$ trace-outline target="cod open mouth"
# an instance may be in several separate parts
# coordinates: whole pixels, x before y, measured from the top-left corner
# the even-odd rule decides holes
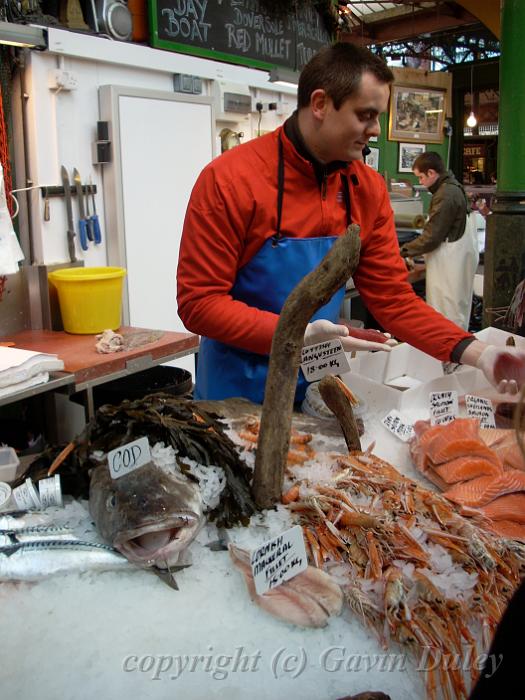
[[[114,546],[122,552],[128,558],[141,561],[151,561],[162,555],[166,550],[175,551],[184,545],[181,535],[188,529],[192,529],[196,522],[195,517],[184,517],[168,525],[164,523],[144,525],[135,530],[120,534],[115,541]]]

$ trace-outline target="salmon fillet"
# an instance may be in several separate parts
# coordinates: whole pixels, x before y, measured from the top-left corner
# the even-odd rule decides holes
[[[525,470],[525,459],[518,444],[515,430],[511,429],[480,429],[480,436],[488,446],[492,448],[500,458],[502,462],[505,466],[509,466],[515,469]]]
[[[525,525],[525,493],[511,493],[497,498],[488,504],[478,509],[491,520],[507,520],[517,522]]]
[[[423,466],[419,466],[416,462],[416,466],[420,472],[424,476],[442,491],[444,491],[448,488],[449,484],[442,478],[432,466],[430,466],[430,462],[427,461]]]
[[[479,433],[479,437],[490,447],[501,444],[507,444],[510,438],[511,442],[515,441],[515,434],[514,430],[493,428],[480,428]]]
[[[468,481],[457,483],[442,494],[450,500],[459,504],[474,507],[481,507],[489,503],[495,499],[506,494],[525,491],[525,472],[514,469],[510,469],[496,476],[491,475],[478,477]]]
[[[438,465],[434,465],[435,471],[446,484],[453,484],[462,481],[468,480],[485,475],[499,475],[502,471],[502,466],[486,459],[482,457],[472,456],[462,456],[445,463]]]
[[[414,432],[417,438],[421,438],[424,433],[431,427],[429,420],[417,420],[413,426]]]
[[[436,433],[442,426],[431,426],[429,420],[419,420],[414,423],[413,427],[415,435],[409,442],[409,448],[412,459],[415,465],[424,475],[429,465],[429,461],[427,453],[426,444],[435,437]]]
[[[434,464],[441,464],[462,456],[474,456],[481,457],[499,466],[499,460],[492,450],[488,447],[479,436],[479,420],[472,418],[458,418],[450,423],[443,426],[436,426],[440,429],[426,444],[426,451],[429,458]],[[423,436],[422,440],[428,435],[428,431]]]
[[[490,527],[496,534],[509,539],[515,539],[525,541],[525,525],[513,521],[505,520],[493,521]]]
[[[525,471],[525,460],[522,452],[516,440],[515,444],[509,446],[502,450],[501,454],[501,458],[504,464],[516,469]]]

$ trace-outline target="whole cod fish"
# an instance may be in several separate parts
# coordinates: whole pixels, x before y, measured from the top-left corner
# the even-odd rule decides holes
[[[131,562],[144,567],[155,567],[164,569],[181,562],[181,555],[198,533],[204,522],[201,496],[198,486],[183,476],[164,472],[160,467],[150,462],[118,479],[112,479],[106,462],[95,468],[91,475],[89,499],[89,511],[101,536]]]

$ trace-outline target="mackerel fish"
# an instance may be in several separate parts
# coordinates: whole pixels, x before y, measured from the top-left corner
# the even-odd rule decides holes
[[[126,558],[107,545],[77,540],[53,539],[40,539],[31,541],[6,544],[0,547],[0,581],[36,581],[57,574],[91,571],[105,571],[125,569],[129,569],[130,565]]]

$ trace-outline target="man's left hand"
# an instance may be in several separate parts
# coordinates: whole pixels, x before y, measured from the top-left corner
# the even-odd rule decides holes
[[[476,367],[482,371],[489,382],[501,393],[516,394],[525,384],[525,350],[514,347],[488,345],[476,339],[465,350],[460,359],[461,363]]]
[[[514,347],[497,346],[491,345],[484,349],[479,358],[476,366],[481,369],[490,383],[497,388],[498,392],[503,393],[516,394],[522,387],[525,383],[525,352]]]

